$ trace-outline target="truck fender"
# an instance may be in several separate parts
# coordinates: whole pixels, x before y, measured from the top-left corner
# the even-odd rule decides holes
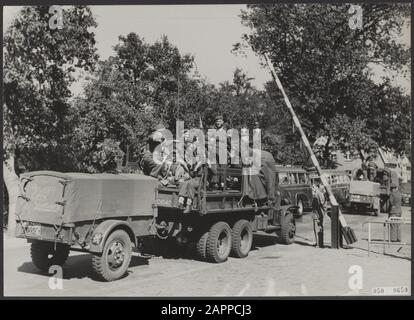
[[[115,220],[105,220],[96,227],[89,239],[89,247],[90,245],[89,252],[99,253],[103,251],[103,248],[108,237],[114,230],[120,229],[125,230],[128,234],[130,238],[133,245],[137,245],[136,241],[136,237],[129,223],[125,221]],[[94,243],[94,236],[96,240]],[[98,238],[100,241],[98,242]]]
[[[295,219],[296,219],[300,218],[300,214],[299,216],[298,211],[299,207],[294,205],[282,205],[284,206],[280,206],[281,214],[282,218],[284,218],[288,213],[292,213]]]

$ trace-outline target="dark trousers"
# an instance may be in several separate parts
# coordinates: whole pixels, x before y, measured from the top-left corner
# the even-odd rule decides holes
[[[180,185],[179,193],[178,195],[182,197],[187,198],[194,199],[196,191],[200,184],[200,177],[196,177],[189,180],[183,181]]]
[[[401,233],[400,224],[390,224],[390,240],[393,242],[400,242],[401,240]],[[392,213],[388,216],[391,217],[401,217],[401,214],[392,214]]]

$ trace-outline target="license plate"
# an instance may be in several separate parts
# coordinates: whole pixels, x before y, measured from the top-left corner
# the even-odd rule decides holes
[[[41,225],[39,224],[31,224],[27,226],[26,230],[26,234],[29,236],[34,236],[39,237],[41,234]]]

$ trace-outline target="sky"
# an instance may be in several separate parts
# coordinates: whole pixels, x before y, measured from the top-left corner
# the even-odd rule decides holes
[[[202,77],[215,84],[228,80],[232,80],[234,71],[238,66],[254,78],[253,84],[261,89],[264,82],[271,79],[269,72],[259,67],[259,58],[251,51],[247,52],[247,57],[237,56],[231,53],[232,45],[241,41],[242,34],[250,30],[241,25],[240,11],[245,5],[208,5],[140,6],[135,6],[90,6],[99,27],[95,29],[98,53],[101,59],[105,59],[114,54],[113,47],[118,41],[119,35],[125,35],[131,32],[135,32],[147,42],[152,43],[160,39],[163,34],[167,35],[171,43],[177,46],[182,54],[189,53],[195,57],[197,70]],[[4,27],[8,26],[20,7],[4,7]]]
[[[162,35],[167,35],[171,43],[177,46],[181,53],[189,53],[194,56],[198,72],[211,83],[216,84],[227,80],[232,81],[234,70],[239,67],[250,76],[254,78],[253,83],[257,88],[261,89],[266,81],[271,79],[269,71],[259,66],[260,59],[251,51],[246,51],[247,56],[236,56],[230,52],[234,43],[240,42],[243,33],[248,33],[249,29],[241,24],[240,12],[246,5],[174,5],[166,6],[137,5],[133,6],[91,6],[92,11],[96,18],[98,27],[95,31],[98,51],[101,59],[105,59],[114,54],[113,47],[118,41],[119,35],[125,35],[131,32],[135,32],[146,41],[152,43],[161,38]],[[5,30],[21,7],[4,7],[4,30]],[[408,27],[400,41],[410,44],[410,35]],[[396,79],[408,92],[410,87],[410,82],[406,80]],[[80,83],[75,85],[72,89],[77,92],[81,87]],[[378,68],[379,76],[381,72]]]

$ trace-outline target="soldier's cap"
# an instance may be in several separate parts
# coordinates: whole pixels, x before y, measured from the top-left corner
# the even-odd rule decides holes
[[[162,124],[158,124],[152,128],[152,132],[149,134],[148,139],[149,142],[157,142],[159,143],[165,140],[163,136],[163,133],[166,129],[164,125]]]
[[[376,166],[375,162],[371,161],[368,162],[368,167],[373,168],[377,167]]]
[[[223,115],[216,115],[215,117],[215,121],[219,120],[223,120],[224,122],[224,118]]]

